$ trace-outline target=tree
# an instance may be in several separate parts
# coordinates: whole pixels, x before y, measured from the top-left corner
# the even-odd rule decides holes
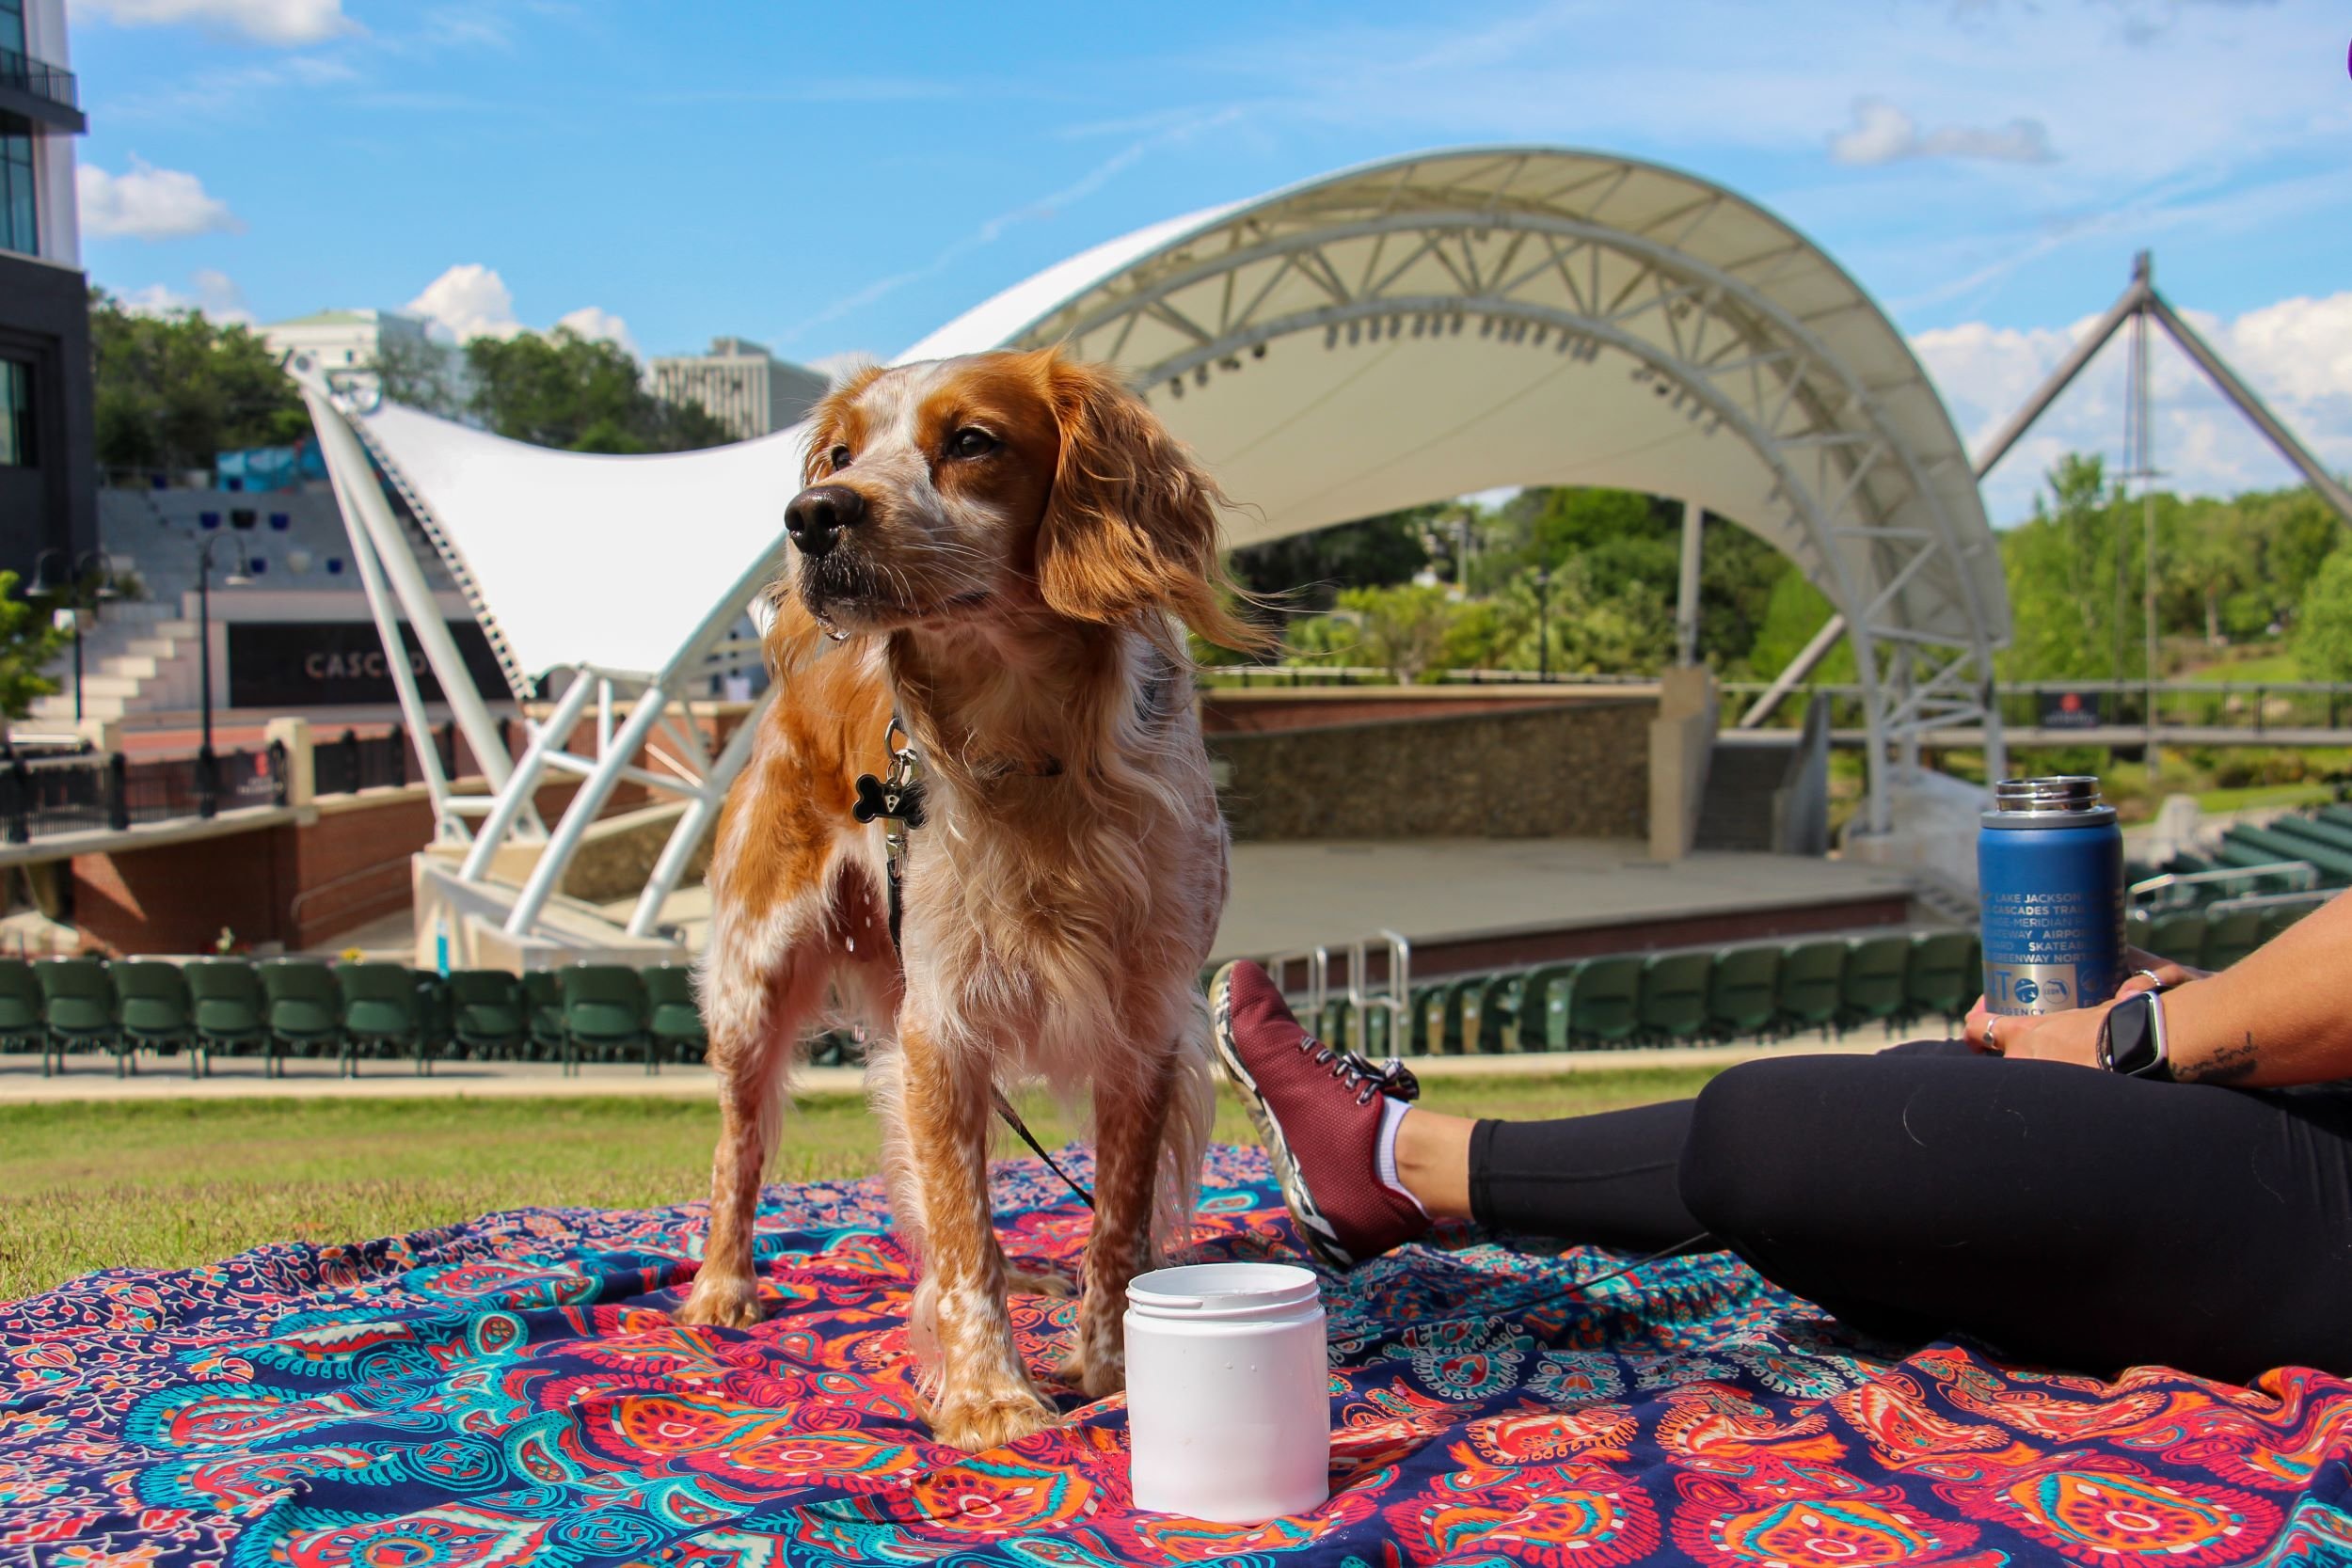
[[[735,437],[699,404],[668,403],[644,388],[636,358],[618,345],[559,327],[548,335],[523,333],[507,340],[480,336],[467,343],[464,356],[474,385],[469,409],[487,428],[510,438],[570,451],[618,453],[682,451],[724,444]]]
[[[103,290],[90,291],[97,460],[103,468],[210,469],[220,451],[294,443],[310,430],[307,410],[264,341],[242,325],[220,325],[195,309],[157,316],[130,312]]]
[[[1328,622],[1352,624],[1356,633],[1356,661],[1385,668],[1400,682],[1415,683],[1438,666],[1448,632],[1456,613],[1443,588],[1407,584],[1389,587],[1347,590],[1339,594],[1338,610]]]
[[[19,577],[13,571],[0,571],[0,713],[10,719],[23,718],[35,698],[56,692],[59,687],[41,673],[63,646],[68,636],[54,626],[52,601],[37,605],[19,593]]]
[[[2303,597],[2296,619],[2295,648],[2306,673],[2312,678],[2336,681],[2352,680],[2352,552],[2337,549],[2327,556]]]
[[[379,339],[379,346],[369,367],[375,372],[384,398],[451,420],[463,417],[468,405],[463,385],[463,360],[456,349],[434,341],[393,337]]]
[[[1422,537],[1440,506],[1413,508],[1232,550],[1229,565],[1237,582],[1251,594],[1282,600],[1284,607],[1303,610],[1327,610],[1344,589],[1390,586],[1409,581],[1430,562]]]

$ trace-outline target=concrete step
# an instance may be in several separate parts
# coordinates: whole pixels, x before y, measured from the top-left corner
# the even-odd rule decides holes
[[[158,674],[161,661],[152,656],[121,655],[106,657],[98,661],[98,670],[103,675],[123,677],[140,680],[151,680]]]
[[[37,698],[31,705],[30,717],[46,721],[72,722],[74,718],[74,700],[69,692]],[[112,720],[125,717],[127,710],[124,699],[119,697],[86,695],[83,705],[85,718],[92,720]]]
[[[114,674],[90,673],[86,676],[82,687],[87,697],[107,696],[111,697],[135,698],[139,695],[143,683],[139,677]]]
[[[169,659],[180,657],[188,644],[188,640],[164,637],[133,638],[123,645],[122,656],[163,659]]]

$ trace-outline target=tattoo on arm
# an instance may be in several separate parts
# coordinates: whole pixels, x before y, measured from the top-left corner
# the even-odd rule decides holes
[[[2257,1053],[2252,1035],[2245,1034],[2242,1044],[2223,1045],[2202,1063],[2184,1064],[2175,1076],[2182,1082],[2228,1085],[2242,1081],[2252,1074],[2257,1065]]]

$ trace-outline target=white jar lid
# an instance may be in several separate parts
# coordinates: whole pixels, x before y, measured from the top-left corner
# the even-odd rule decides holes
[[[1319,1283],[1311,1271],[1292,1265],[1239,1262],[1225,1262],[1168,1268],[1137,1275],[1126,1289],[1130,1307],[1153,1316],[1209,1319],[1255,1316],[1312,1304],[1319,1298]]]

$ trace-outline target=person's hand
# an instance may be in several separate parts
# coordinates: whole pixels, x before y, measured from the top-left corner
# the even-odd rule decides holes
[[[2127,947],[2124,952],[2124,962],[2130,973],[2117,990],[2117,998],[2132,995],[2159,985],[2168,990],[2191,980],[2205,978],[2212,973],[2169,960],[2135,947]]]
[[[1976,1048],[2013,1059],[2061,1061],[2095,1068],[2097,1044],[2108,1005],[2037,1015],[1991,1015],[1980,997],[1968,1015],[1963,1031]]]

